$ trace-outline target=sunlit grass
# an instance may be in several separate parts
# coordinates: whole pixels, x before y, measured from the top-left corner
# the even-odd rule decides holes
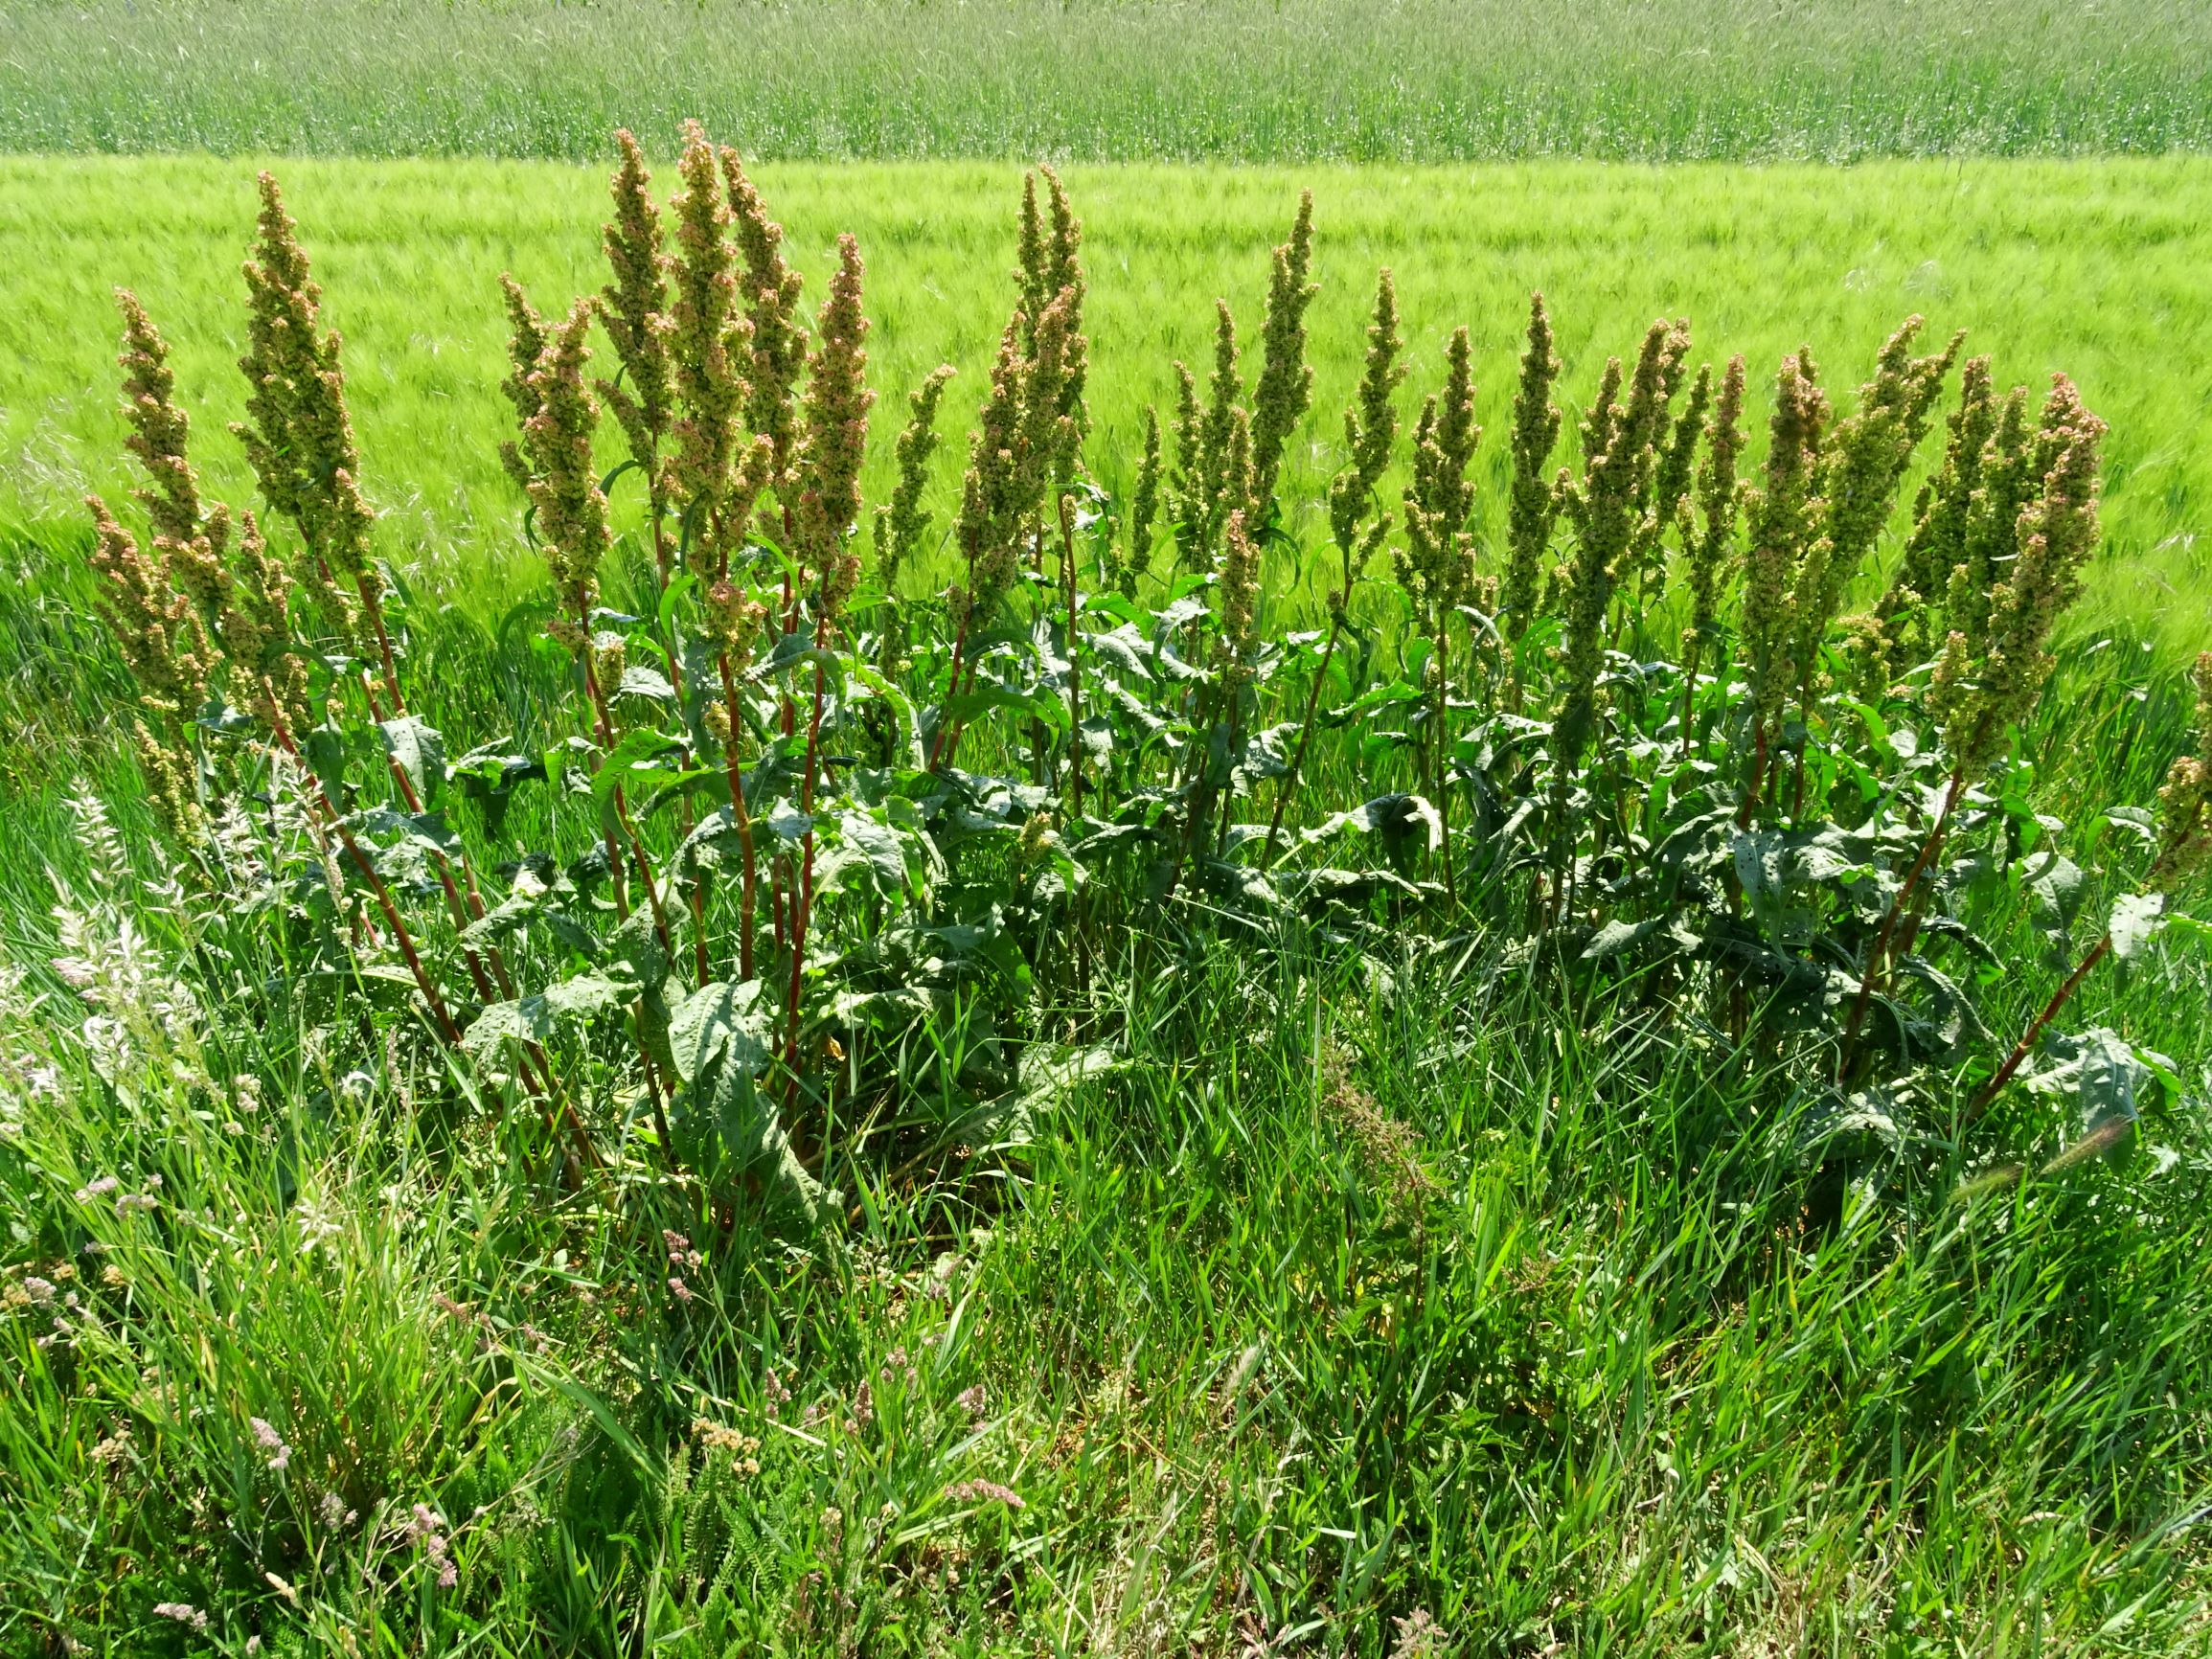
[[[197,0],[12,0],[0,10],[0,148],[597,156],[617,124],[665,146],[694,114],[754,152],[788,157],[1054,155],[1090,159],[1386,160],[1584,155],[1622,159],[1860,159],[1871,155],[2145,151],[2202,146],[2212,137],[2212,21],[2185,0],[2017,5],[2004,0],[1823,0],[1818,4],[1619,0],[1527,5],[1495,0],[631,0],[582,6],[534,0],[377,0],[342,7],[285,0],[247,8]]]

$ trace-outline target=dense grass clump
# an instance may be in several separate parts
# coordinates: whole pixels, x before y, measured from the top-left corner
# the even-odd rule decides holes
[[[344,340],[276,180],[263,173],[237,345],[250,511],[217,498],[160,318],[119,294],[130,501],[93,495],[87,566],[20,610],[15,660],[52,678],[92,776],[1,860],[16,938],[0,993],[0,1183],[15,1224],[0,1273],[0,1617],[28,1644],[283,1651],[1248,1649],[1939,1652],[2185,1648],[2202,1636],[2211,1295],[2195,1255],[2206,1220],[2201,877],[2212,861],[2212,651],[2183,679],[2060,631],[2097,557],[2106,423],[2064,373],[2026,385],[1908,316],[1848,393],[1807,346],[1782,355],[1762,412],[1744,357],[1699,360],[1690,319],[1662,315],[1578,386],[1543,297],[1527,300],[1511,396],[1485,399],[1465,327],[1413,373],[1393,271],[1376,276],[1334,476],[1302,513],[1288,462],[1314,412],[1314,202],[1297,202],[1254,320],[1223,300],[1116,485],[1096,466],[1096,262],[1059,176],[1024,181],[1011,300],[986,376],[930,371],[895,405],[889,489],[865,486],[876,377],[861,245],[841,236],[818,305],[750,173],[695,125],[667,189],[625,133],[592,291],[559,306],[508,276],[505,472],[538,572],[491,626],[421,597],[379,552]],[[1262,580],[1270,557],[1316,573],[1318,612]],[[940,444],[966,458],[955,507],[925,489]],[[948,397],[976,410],[964,444],[938,431]]]
[[[2185,0],[2017,5],[1998,0],[1827,0],[1815,5],[1606,0],[1577,6],[1356,0],[627,0],[585,6],[525,0],[387,0],[338,8],[292,1],[244,8],[194,0],[12,0],[0,11],[0,148],[596,158],[614,125],[632,125],[656,148],[673,146],[684,116],[701,112],[751,152],[786,158],[1060,156],[1085,160],[1427,161],[1576,156],[1646,161],[2156,152],[2212,141],[2212,24]]]

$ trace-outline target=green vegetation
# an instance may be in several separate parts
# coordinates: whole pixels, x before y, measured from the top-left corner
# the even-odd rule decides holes
[[[2190,1653],[2207,1634],[2212,1312],[2202,879],[2212,830],[2212,652],[2187,686],[2154,652],[2055,629],[2099,564],[2099,468],[2130,448],[2043,360],[1895,317],[1953,269],[1847,264],[1786,328],[1757,285],[1792,244],[1714,198],[1699,290],[1632,287],[1621,236],[1596,343],[1571,283],[1509,268],[1413,299],[1465,240],[1402,236],[1394,292],[1270,181],[1272,230],[1213,341],[1111,290],[1155,277],[1132,175],[1127,253],[1038,179],[1020,231],[901,278],[893,238],[841,245],[800,295],[757,197],[702,142],[657,235],[643,189],[621,189],[605,308],[587,229],[510,238],[489,213],[351,242],[298,195],[320,297],[272,189],[239,297],[200,252],[122,311],[134,474],[105,461],[92,571],[33,493],[7,620],[17,686],[1,1039],[0,1634],[21,1650],[390,1654],[1105,1651]],[[462,479],[474,550],[528,497],[530,551],[463,561],[459,605],[410,578]],[[2010,256],[1959,237],[2021,309],[2038,268],[2111,282],[2087,235]],[[247,215],[194,167],[172,203],[237,252]],[[1558,210],[1636,201],[1612,182],[1552,170],[1515,175]],[[521,275],[494,339],[453,268]],[[348,291],[427,343],[379,369]],[[1881,212],[1978,198],[1903,169]],[[944,337],[992,361],[913,403]],[[361,512],[434,477],[397,546]],[[498,481],[453,459],[520,428]],[[932,420],[963,489],[925,488]],[[96,783],[66,805],[41,784],[69,764]]]
[[[1714,352],[1768,364],[1808,337],[1840,362],[1865,362],[1899,316],[1916,310],[2030,378],[2064,366],[2114,428],[2107,453],[2106,536],[2088,613],[2160,640],[2171,658],[2212,641],[2212,590],[2199,521],[2212,491],[2212,418],[2187,341],[2212,327],[2201,273],[2212,266],[2212,165],[2173,160],[1657,170],[1553,164],[1472,170],[1075,169],[1092,270],[1092,467],[1115,490],[1131,484],[1145,404],[1172,405],[1172,360],[1205,363],[1217,294],[1256,327],[1268,253],[1303,183],[1316,193],[1315,297],[1309,318],[1317,408],[1340,409],[1353,393],[1373,269],[1396,268],[1412,374],[1434,380],[1448,330],[1470,326],[1482,420],[1494,424],[1511,382],[1528,291],[1553,299],[1567,385],[1592,385],[1605,354],[1654,315],[1689,315]],[[295,162],[283,169],[296,207],[313,222],[333,321],[343,331],[382,552],[418,582],[465,597],[481,616],[534,574],[517,535],[519,498],[499,470],[490,435],[507,420],[498,273],[510,269],[534,291],[571,293],[593,284],[606,169],[487,164]],[[179,382],[213,431],[240,416],[236,227],[253,204],[251,164],[175,159],[0,162],[0,345],[12,368],[0,396],[0,517],[75,546],[84,489],[120,487],[122,424],[112,387],[112,287],[129,285],[161,316],[211,320],[176,339]],[[787,221],[794,260],[818,293],[835,231],[853,229],[869,262],[876,384],[893,394],[943,360],[958,366],[946,424],[962,431],[989,369],[997,290],[1015,261],[1008,166],[761,168],[758,174]],[[1334,421],[1310,421],[1288,458],[1285,496],[1302,540],[1324,537],[1316,503],[1342,459]],[[1495,443],[1478,453],[1477,531],[1500,535],[1506,451]],[[250,486],[238,448],[217,438],[201,446],[212,489],[239,499]],[[954,505],[959,449],[946,447],[929,498],[942,516]],[[889,421],[878,422],[868,481],[878,497],[890,487]],[[1750,421],[1757,457],[1769,388],[1754,377]]]
[[[1649,161],[2159,151],[2212,141],[2212,21],[2190,0],[2057,0],[2034,7],[2004,0],[1837,0],[1780,5],[1745,0],[1608,0],[1534,6],[1503,0],[375,0],[340,7],[287,0],[242,8],[211,0],[8,0],[0,9],[0,148],[38,151],[115,150],[599,157],[618,125],[669,150],[685,117],[700,116],[750,153],[787,158],[1060,156],[1091,160],[1385,161],[1588,156]]]

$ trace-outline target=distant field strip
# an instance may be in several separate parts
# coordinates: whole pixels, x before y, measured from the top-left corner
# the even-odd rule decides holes
[[[1055,155],[1084,159],[1394,160],[1580,156],[1654,160],[2159,151],[2212,143],[2212,9],[2184,0],[2019,4],[2013,0],[1592,0],[1579,5],[1447,0],[650,0],[559,6],[539,0],[369,0],[352,5],[208,0],[11,0],[0,8],[0,149],[597,156],[617,124],[663,145],[696,113],[752,152],[796,158]]]
[[[1585,402],[1607,353],[1628,352],[1654,314],[1691,318],[1699,358],[1745,352],[1757,394],[1754,448],[1762,451],[1767,389],[1778,356],[1809,338],[1830,385],[1848,399],[1888,329],[1919,310],[1936,334],[1962,326],[2006,381],[2041,382],[2064,367],[2110,423],[2104,555],[2092,609],[2155,629],[2174,648],[2212,644],[2212,544],[2201,538],[2212,497],[2212,160],[2171,159],[1659,170],[1553,163],[1473,169],[1070,169],[1091,275],[1093,468],[1110,488],[1126,488],[1146,402],[1171,413],[1175,357],[1204,369],[1217,294],[1233,301],[1252,365],[1269,245],[1285,235],[1301,184],[1316,193],[1318,297],[1309,321],[1317,380],[1288,493],[1309,501],[1339,465],[1339,413],[1351,393],[1378,264],[1397,268],[1416,389],[1436,379],[1445,332],[1465,321],[1476,342],[1482,534],[1501,527],[1507,406],[1529,289],[1543,288],[1560,330],[1566,400]],[[388,553],[457,582],[520,556],[518,502],[494,454],[509,429],[498,273],[511,269],[548,306],[604,280],[594,227],[604,214],[603,165],[295,160],[277,165],[345,340],[353,400]],[[169,334],[209,482],[235,503],[252,499],[239,450],[221,429],[242,407],[240,260],[252,212],[252,161],[95,158],[0,162],[0,517],[35,532],[80,529],[83,488],[124,489],[111,287],[135,286]],[[868,260],[871,378],[881,398],[870,489],[880,490],[905,391],[940,360],[955,363],[936,506],[946,509],[1010,285],[1017,168],[970,164],[764,165],[758,175],[817,298],[833,233],[851,227]]]

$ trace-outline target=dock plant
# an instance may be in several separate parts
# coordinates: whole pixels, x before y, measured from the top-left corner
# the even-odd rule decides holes
[[[1025,181],[1008,305],[947,501],[934,497],[948,368],[904,389],[902,430],[877,431],[863,250],[840,238],[815,304],[741,157],[690,127],[664,195],[638,143],[619,135],[602,287],[545,307],[508,282],[516,524],[544,579],[522,606],[557,693],[514,730],[440,731],[403,581],[378,556],[372,486],[304,236],[267,175],[245,283],[246,452],[261,498],[250,511],[205,498],[163,336],[136,298],[120,296],[137,513],[92,502],[99,602],[137,693],[120,711],[176,867],[213,893],[256,871],[238,924],[266,936],[275,1006],[307,1012],[342,1067],[429,1054],[454,1107],[536,1126],[549,1179],[600,1182],[690,1235],[750,1206],[817,1227],[840,1213],[840,1170],[946,1180],[1015,1132],[1050,1068],[1110,1063],[1123,1035],[1115,975],[1169,975],[1205,941],[1430,965],[1483,959],[1565,1008],[1636,1011],[1665,1057],[1757,1082],[1808,1169],[1957,1170],[2060,1099],[2093,1150],[2117,1145],[2156,1065],[2107,1032],[2060,1030],[2084,977],[2185,914],[2212,849],[2212,658],[2198,665],[2199,734],[2152,809],[2108,802],[2080,826],[2056,817],[2019,739],[2050,679],[2054,641],[2096,549],[2104,424],[2062,374],[2039,397],[1905,320],[1855,395],[1836,396],[1809,347],[1782,359],[1762,423],[1745,361],[1698,361],[1688,320],[1661,317],[1585,392],[1569,455],[1550,310],[1532,295],[1517,385],[1493,417],[1508,452],[1486,473],[1469,320],[1444,341],[1442,380],[1409,412],[1393,276],[1383,270],[1326,501],[1286,501],[1284,457],[1306,437],[1314,202],[1302,196],[1274,257],[1249,383],[1228,298],[1217,305],[1209,373],[1175,366],[1176,403],[1126,468],[1099,465],[1081,220],[1049,170]],[[2009,1040],[1989,1029],[1988,986],[2051,974],[2042,1013]],[[896,489],[863,499],[869,443],[894,447]],[[2101,884],[2109,922],[2078,953],[2067,929]],[[2002,954],[2025,912],[2060,965]]]

